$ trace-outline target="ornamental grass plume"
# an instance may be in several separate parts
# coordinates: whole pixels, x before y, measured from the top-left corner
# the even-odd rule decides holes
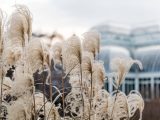
[[[83,46],[83,50],[86,51],[91,52],[93,55],[95,59],[97,53],[98,55],[100,51],[100,37],[99,33],[98,33],[94,31],[90,31],[83,34],[83,43],[82,41]]]
[[[93,101],[93,108],[94,112],[95,116],[94,114],[94,119],[99,120],[108,119],[109,118],[108,115],[109,117],[108,112],[108,105],[109,107],[108,103],[109,104],[108,100],[109,94],[106,90],[102,89],[100,90],[98,90],[96,95],[94,96]]]
[[[49,62],[48,54],[49,56],[48,50],[44,47],[42,46],[43,42],[43,40],[38,38],[35,38],[29,42],[28,48],[27,52],[28,50],[28,54],[27,59],[30,67],[30,71],[32,71],[32,74],[36,72],[37,70],[42,71],[44,66],[46,66],[44,65],[48,66]]]
[[[92,71],[92,65],[94,61],[94,57],[93,57],[92,53],[88,52],[83,52],[82,61],[82,69],[84,77],[88,77],[86,79],[90,80],[88,79],[90,78],[88,78]]]
[[[129,119],[129,116],[128,103],[126,95],[122,92],[120,91],[119,90],[117,94],[117,91],[113,91],[110,95],[109,99],[109,103],[107,104],[109,104],[108,109],[109,118],[113,120],[118,120],[125,119],[125,120]]]
[[[75,75],[80,75],[79,83],[79,87],[81,87],[80,92],[81,90],[81,95],[83,103],[83,108],[84,106],[84,102],[82,92],[82,71],[81,67],[82,61],[81,44],[80,38],[78,36],[74,35],[71,36],[71,37],[67,39],[63,45],[62,50],[62,65],[64,69],[65,76],[62,79],[63,84],[64,82],[64,78],[66,78],[69,74],[70,76]],[[64,95],[63,96],[63,109],[64,107]],[[63,91],[64,89],[64,84],[63,86]],[[62,92],[64,93],[64,91]]]
[[[130,120],[142,120],[142,114],[144,107],[144,101],[141,95],[138,91],[133,90],[131,91],[130,91],[129,95],[127,97],[129,110]]]
[[[89,88],[88,92],[87,90],[89,97],[89,107],[90,105],[89,110],[89,120],[91,120],[92,105],[93,90],[93,60],[91,59],[91,55],[88,55],[92,53],[86,53],[82,58],[82,70],[85,78],[84,79],[84,80],[86,84]]]
[[[3,58],[6,63],[4,64],[9,65],[15,65],[17,61],[21,58],[23,53],[23,49],[28,42],[31,36],[31,20],[32,22],[31,14],[29,10],[26,6],[22,5],[16,5],[15,8],[16,8],[15,10],[10,17],[7,23],[6,32],[5,32],[4,49]]]
[[[63,45],[62,52],[62,56],[63,66],[66,74],[73,72],[72,70],[76,67],[81,64],[81,45],[79,37],[75,35],[72,36],[66,40],[64,44]]]
[[[118,89],[124,80],[126,75],[129,71],[131,67],[135,62],[139,67],[140,69],[144,68],[142,67],[142,63],[140,61],[131,59],[132,58],[114,58],[113,60],[112,58],[111,64],[111,68],[112,70],[115,74],[115,80],[113,80],[113,84],[116,88],[117,89]]]
[[[96,91],[102,89],[102,88],[104,85],[105,75],[105,71],[103,63],[99,61],[97,61],[93,63],[93,75],[92,73],[93,77],[93,85],[95,90],[94,91],[94,92],[98,92]]]
[[[141,68],[139,69],[142,69],[142,65],[140,61],[136,60],[132,60],[131,58],[114,58],[111,62],[111,68],[115,73],[115,78],[112,82],[113,84],[116,89],[116,91],[114,101],[112,110],[111,115],[111,117],[115,117],[113,116],[116,104],[116,101],[120,98],[117,98],[118,93],[119,95],[119,91],[118,91],[120,86],[124,80],[126,75],[129,71],[131,67],[134,63],[139,64],[137,65]]]
[[[62,51],[63,41],[57,40],[59,41],[53,40],[52,43],[50,51],[51,57],[53,60],[55,65],[57,64],[61,65],[62,63]],[[55,66],[53,67],[55,68]]]

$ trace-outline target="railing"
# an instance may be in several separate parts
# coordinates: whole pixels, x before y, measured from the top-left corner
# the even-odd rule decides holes
[[[121,90],[126,93],[126,95],[132,90],[136,90],[140,92],[142,95],[142,96],[146,101],[158,98],[160,98],[160,72],[152,73],[154,72],[148,72],[146,73],[130,73],[127,75],[125,80],[121,86]],[[114,88],[111,82],[107,81],[105,81],[105,88],[110,92],[111,92],[115,89]]]

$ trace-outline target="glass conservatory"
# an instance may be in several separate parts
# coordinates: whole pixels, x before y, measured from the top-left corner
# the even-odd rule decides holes
[[[133,59],[137,59],[141,61],[143,66],[143,70],[140,71],[136,65],[133,65],[122,86],[121,85],[121,90],[125,92],[127,94],[132,90],[139,90],[145,100],[149,100],[159,98],[160,96],[160,26],[158,25],[147,25],[135,27],[131,28],[132,27],[126,27],[121,26],[121,27],[109,24],[101,24],[103,25],[99,25],[92,28],[90,29],[98,31],[101,35],[101,46],[102,46],[100,54],[100,59],[104,61],[105,68],[106,72],[106,74],[111,72],[110,69],[110,61],[115,57],[132,57]],[[114,89],[110,82],[106,81],[105,88],[111,91]]]

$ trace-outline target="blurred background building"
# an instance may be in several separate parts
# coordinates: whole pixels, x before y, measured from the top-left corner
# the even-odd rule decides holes
[[[125,82],[122,84],[121,89],[123,91],[127,94],[132,90],[138,90],[146,101],[158,98],[160,97],[160,26],[155,24],[145,25],[141,25],[134,27],[130,28],[129,26],[126,26],[108,23],[109,24],[103,24],[92,27],[91,29],[94,30],[98,31],[101,35],[101,48],[100,59],[104,61],[105,68],[107,73],[110,73],[110,61],[115,57],[132,57],[133,59],[137,59],[141,61],[143,66],[143,70],[139,70],[138,66],[134,65],[132,67],[129,73],[126,78]],[[110,91],[114,89],[110,82],[106,81],[105,87]]]

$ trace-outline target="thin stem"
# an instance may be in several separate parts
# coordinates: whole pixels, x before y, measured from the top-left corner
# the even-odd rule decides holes
[[[117,100],[117,98],[119,87],[118,87],[116,91],[116,95],[114,101],[114,102],[111,114],[111,119],[113,114],[113,113],[116,100]]]
[[[49,119],[49,116],[53,106],[55,102],[55,100],[52,104],[48,114],[47,120]],[[59,98],[60,95],[61,97],[61,94],[57,96]],[[55,116],[54,115],[54,117],[55,117]]]
[[[79,61],[76,65],[75,63],[75,67],[74,65],[70,70],[63,78],[64,79],[68,78],[67,77],[70,73],[79,63]]]
[[[2,76],[1,83],[1,95],[0,106],[1,108],[2,102],[3,98],[2,100],[3,94],[3,87],[2,89],[3,85],[3,78]]]
[[[80,85],[81,93],[82,100],[83,112],[83,119],[84,117],[84,101],[83,94],[83,90],[82,86],[83,88],[82,77],[82,64],[80,64],[80,72],[81,76],[80,74],[81,79],[80,77],[81,81]]]
[[[38,115],[40,111],[48,101],[45,101],[45,102],[39,109],[37,113]]]
[[[52,103],[52,77],[51,64],[51,60],[49,60],[49,64],[50,68],[49,66],[50,70],[49,69],[50,73],[50,80],[49,78],[50,82],[50,100]]]
[[[92,81],[93,83],[92,78],[92,69],[91,72],[91,92],[90,90],[91,94],[90,92],[90,98],[89,103],[90,103],[89,116],[89,120],[91,120],[91,115],[92,103],[92,88],[93,90]]]
[[[63,117],[65,117],[64,106],[65,105],[64,102],[64,77],[63,76],[64,70],[62,69],[62,73],[61,77],[62,81],[62,100],[63,112]],[[62,67],[63,69],[63,60],[62,62]],[[68,75],[68,74],[67,73],[67,75]]]
[[[2,102],[3,98],[2,100],[3,96],[3,66],[1,66],[2,74],[0,80],[1,78],[1,90],[0,97],[1,97],[0,104],[0,108],[2,106]]]
[[[35,93],[33,91],[33,98],[34,104],[33,102],[34,108],[34,119],[36,120],[36,115],[37,117],[36,110],[35,105],[36,107],[35,100]],[[35,90],[34,89],[34,91],[35,91]]]
[[[44,107],[43,105],[44,109],[44,120],[45,120],[46,116],[45,109],[45,86],[44,73],[42,79],[43,77],[43,99]]]

